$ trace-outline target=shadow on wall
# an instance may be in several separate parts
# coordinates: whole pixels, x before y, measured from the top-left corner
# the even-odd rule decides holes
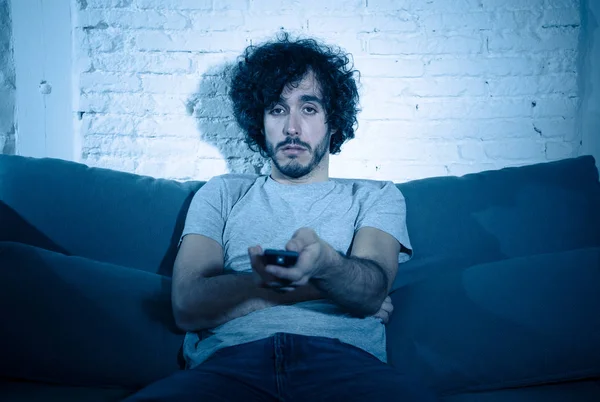
[[[245,136],[233,117],[233,108],[228,95],[231,73],[234,63],[232,62],[211,68],[204,74],[198,86],[198,91],[187,100],[187,112],[196,119],[201,140],[216,147],[226,162],[229,173],[269,174],[270,170],[270,163],[257,152],[252,151],[245,142]],[[200,159],[204,155],[198,155]]]

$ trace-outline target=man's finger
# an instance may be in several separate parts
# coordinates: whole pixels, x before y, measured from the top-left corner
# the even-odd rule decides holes
[[[313,229],[307,228],[300,228],[295,232],[290,240],[286,245],[286,250],[299,252],[303,249],[308,245],[314,243],[318,238],[316,234]]]
[[[303,275],[301,271],[297,269],[277,266],[275,265],[267,265],[265,269],[266,272],[277,277],[277,278],[286,280],[292,282],[296,282],[302,279]]]

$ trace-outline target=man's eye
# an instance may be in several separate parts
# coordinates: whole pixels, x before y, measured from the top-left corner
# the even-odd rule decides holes
[[[317,112],[317,111],[314,107],[308,106],[307,105],[304,109],[307,114],[313,114]]]
[[[274,107],[276,108],[272,108],[269,113],[273,115],[278,115],[283,113],[284,111],[284,109],[280,107]]]

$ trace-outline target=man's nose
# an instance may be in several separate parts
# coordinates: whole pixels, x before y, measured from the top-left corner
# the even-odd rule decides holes
[[[288,116],[288,117],[285,128],[285,134],[291,136],[296,136],[300,134],[299,122],[298,118],[294,112],[291,112]]]

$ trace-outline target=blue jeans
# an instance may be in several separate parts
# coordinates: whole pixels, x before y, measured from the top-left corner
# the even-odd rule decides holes
[[[144,401],[292,401],[386,401],[436,401],[435,395],[412,378],[399,372],[363,350],[330,338],[304,336],[278,332],[272,337],[219,350],[195,369],[183,370],[150,385],[127,398],[125,402]]]

